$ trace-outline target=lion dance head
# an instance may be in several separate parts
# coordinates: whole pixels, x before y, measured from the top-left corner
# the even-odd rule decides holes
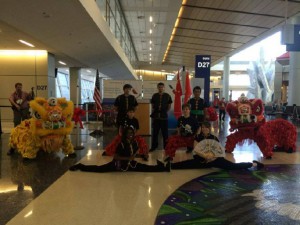
[[[230,102],[227,105],[226,110],[229,115],[231,120],[229,124],[230,124],[230,130],[232,131],[236,129],[244,127],[245,128],[256,127],[261,125],[265,123],[265,119],[263,114],[264,110],[263,103],[261,99],[248,99],[243,93],[236,101]]]
[[[74,108],[72,101],[68,101],[64,98],[51,98],[47,99],[38,97],[30,102],[31,119],[25,120],[19,125],[12,130],[9,144],[11,148],[17,149],[20,154],[25,158],[35,158],[38,151],[43,150],[47,152],[58,152],[60,149],[67,155],[74,153],[73,146],[68,136],[71,132],[73,128],[72,116]]]

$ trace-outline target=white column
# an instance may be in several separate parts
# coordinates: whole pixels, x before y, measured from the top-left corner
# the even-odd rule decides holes
[[[300,90],[299,86],[300,82],[300,52],[290,52],[290,57],[289,76],[288,96],[288,105],[291,105],[296,104],[298,107],[300,104]],[[291,19],[291,23],[294,24],[300,24],[300,17],[295,17]]]
[[[224,66],[223,71],[224,69],[223,76],[223,92],[222,97],[224,97],[226,101],[229,101],[229,83],[230,67],[230,59],[228,56],[224,58]]]
[[[69,67],[70,81],[70,99],[75,105],[77,102],[77,85],[79,85],[78,92],[78,104],[81,104],[81,75],[80,71],[81,69],[77,67],[71,67],[70,69]]]
[[[56,88],[55,71],[55,56],[52,54],[48,53],[48,89],[48,97],[56,97]]]
[[[299,86],[300,82],[300,52],[290,52],[290,62],[289,77],[288,96],[288,105],[291,105],[296,104],[298,107],[300,104],[300,90]]]

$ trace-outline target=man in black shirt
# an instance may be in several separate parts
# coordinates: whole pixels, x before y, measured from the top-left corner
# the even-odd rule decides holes
[[[117,118],[117,126],[119,127],[124,120],[126,116],[127,112],[129,108],[136,108],[138,104],[136,98],[132,95],[130,93],[132,86],[129,84],[125,84],[123,87],[124,94],[118,96],[115,101],[114,105],[115,109],[118,113]]]
[[[166,145],[166,141],[168,137],[168,112],[171,107],[172,101],[172,99],[170,95],[164,92],[164,87],[165,89],[164,83],[157,83],[158,93],[153,94],[151,101],[152,107],[152,112],[151,116],[152,120],[152,143],[151,147],[150,152],[155,151],[158,146],[158,138],[159,130],[163,131],[162,132],[164,149]]]
[[[202,89],[198,86],[197,86],[193,88],[193,91],[194,97],[189,100],[188,103],[191,107],[191,116],[197,119],[197,120],[200,126],[203,123],[206,117],[206,108],[209,107],[207,103],[203,100],[205,99],[200,98],[201,90]]]

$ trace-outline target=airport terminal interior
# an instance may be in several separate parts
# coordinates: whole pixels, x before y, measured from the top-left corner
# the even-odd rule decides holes
[[[0,0],[0,136],[0,225],[51,225],[70,224],[139,225],[262,224],[300,224],[300,198],[297,192],[300,184],[300,154],[299,150],[300,108],[300,52],[300,0],[78,0],[68,1],[51,0],[37,1]],[[165,83],[165,92],[171,96],[173,102],[168,114],[168,137],[176,134],[176,113],[182,113],[179,106],[192,97],[192,88],[199,85],[202,89],[201,97],[207,102],[206,118],[211,126],[211,131],[220,142],[226,160],[236,163],[247,162],[250,168],[234,170],[216,168],[176,169],[175,163],[197,158],[197,153],[179,146],[174,157],[168,158],[160,132],[157,148],[149,152],[148,161],[136,154],[135,160],[141,164],[163,166],[165,171],[157,172],[120,171],[100,173],[69,170],[79,163],[87,165],[102,165],[112,161],[114,157],[103,153],[106,146],[115,142],[118,131],[113,105],[117,96],[123,94],[123,85],[130,84],[131,94],[137,99],[138,105],[135,114],[140,124],[139,134],[146,142],[148,151],[152,146],[154,120],[150,100],[160,82]],[[24,91],[35,97],[31,102],[31,119],[14,128],[15,110],[9,99],[15,89],[15,83],[21,83]],[[227,103],[225,120],[218,118],[220,103],[214,104],[223,98]],[[61,120],[50,116],[59,114]]]

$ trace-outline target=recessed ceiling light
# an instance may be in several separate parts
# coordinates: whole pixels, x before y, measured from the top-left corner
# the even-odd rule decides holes
[[[61,61],[57,61],[61,64],[64,65],[65,65],[67,64]]]
[[[149,33],[152,34],[152,29],[151,30],[150,28]]]
[[[152,64],[152,62],[149,62],[149,64]]]
[[[152,48],[152,47],[149,48],[151,52]]]
[[[151,22],[153,21],[153,17],[151,15],[149,18],[150,23]]]
[[[149,56],[153,56],[152,55],[150,52]]]
[[[152,40],[150,40],[149,43],[152,44]]]
[[[153,58],[150,58],[150,62],[152,59]]]
[[[26,45],[32,47],[36,47],[30,43],[20,39],[19,42],[20,42]]]

